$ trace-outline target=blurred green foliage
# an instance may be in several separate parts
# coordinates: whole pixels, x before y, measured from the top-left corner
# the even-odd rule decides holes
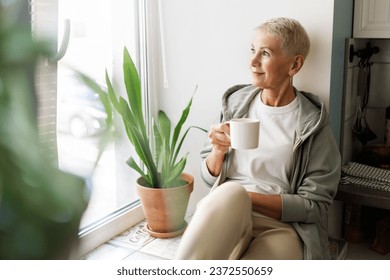
[[[87,203],[84,193],[85,189],[85,184],[84,180],[59,170],[57,166],[49,159],[39,141],[36,123],[36,103],[29,73],[33,68],[39,56],[50,56],[49,43],[33,40],[29,26],[24,26],[18,23],[19,1],[9,1],[0,0],[0,259],[64,259],[68,258],[72,248],[78,239],[78,230],[81,217],[86,207]]]

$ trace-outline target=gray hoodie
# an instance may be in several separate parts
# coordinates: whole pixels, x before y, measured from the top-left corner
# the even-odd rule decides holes
[[[291,223],[301,238],[304,244],[304,259],[330,259],[328,244],[328,210],[336,194],[340,176],[341,161],[340,154],[328,121],[328,115],[323,102],[313,94],[295,90],[299,103],[299,112],[297,122],[293,152],[293,165],[290,179],[290,191],[281,195],[282,199],[282,212],[281,221]],[[246,117],[251,102],[260,91],[260,89],[250,85],[239,85],[229,89],[222,97],[222,110],[218,122],[224,122],[234,118]],[[208,142],[200,153],[203,159],[201,174],[204,181],[210,187],[216,187],[225,181],[230,162],[229,163],[230,151],[225,157],[221,174],[217,177],[213,177],[209,174],[204,160],[212,149],[212,145]]]

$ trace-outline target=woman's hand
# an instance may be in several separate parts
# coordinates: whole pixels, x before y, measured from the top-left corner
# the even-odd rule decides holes
[[[211,127],[208,137],[210,138],[210,142],[213,146],[211,153],[207,156],[206,163],[208,168],[211,175],[216,176],[220,174],[225,154],[228,152],[231,145],[229,136],[230,132],[230,128],[228,123],[221,123]]]
[[[231,144],[229,134],[230,136],[230,128],[228,123],[221,123],[211,127],[208,137],[210,138],[210,141],[213,146],[213,149],[215,153],[225,155],[228,151]]]
[[[282,211],[282,200],[280,195],[271,195],[263,194],[252,192],[248,192],[248,194],[252,202],[252,209],[269,217],[280,220],[281,219]]]

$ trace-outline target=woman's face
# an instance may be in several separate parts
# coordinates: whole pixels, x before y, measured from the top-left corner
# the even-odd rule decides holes
[[[251,57],[250,66],[253,79],[252,84],[260,88],[278,91],[278,89],[290,83],[291,78],[290,71],[293,65],[294,59],[293,57],[286,55],[281,46],[281,40],[276,36],[272,35],[265,30],[260,29],[256,31],[256,33],[251,48]]]

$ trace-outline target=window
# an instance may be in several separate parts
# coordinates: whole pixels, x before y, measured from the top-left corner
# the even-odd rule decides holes
[[[129,155],[129,148],[126,144],[126,139],[110,143],[106,148],[95,170],[93,166],[98,154],[99,146],[99,133],[104,129],[105,117],[104,109],[97,94],[79,82],[70,67],[78,69],[103,84],[105,83],[105,69],[107,68],[109,75],[121,85],[122,55],[123,47],[127,46],[132,52],[132,56],[136,59],[136,29],[134,25],[136,12],[133,1],[87,0],[59,0],[58,12],[59,30],[66,30],[62,25],[69,19],[71,26],[70,39],[66,54],[58,63],[57,109],[58,153],[60,168],[90,179],[92,187],[89,206],[82,219],[81,225],[82,229],[103,217],[137,199],[135,191],[130,182],[134,182],[136,176],[130,168],[123,164]]]
[[[37,69],[36,76],[37,91],[39,103],[39,123],[43,141],[52,148],[53,157],[58,157],[59,168],[86,178],[90,197],[88,208],[82,217],[80,232],[84,232],[113,217],[122,209],[134,206],[138,198],[136,194],[134,184],[137,174],[124,163],[131,153],[131,147],[124,135],[114,140],[107,145],[96,167],[95,163],[99,149],[99,136],[105,126],[105,113],[97,95],[79,81],[72,69],[76,69],[88,75],[103,85],[105,84],[105,70],[107,70],[117,91],[124,95],[122,68],[123,47],[128,47],[134,61],[140,66],[140,25],[139,14],[144,8],[144,1],[112,0],[31,0],[31,8],[33,32],[38,36],[55,38],[53,48],[60,50],[58,63],[42,62]],[[61,54],[61,50],[67,48],[66,52]],[[121,124],[116,127],[121,130]]]

